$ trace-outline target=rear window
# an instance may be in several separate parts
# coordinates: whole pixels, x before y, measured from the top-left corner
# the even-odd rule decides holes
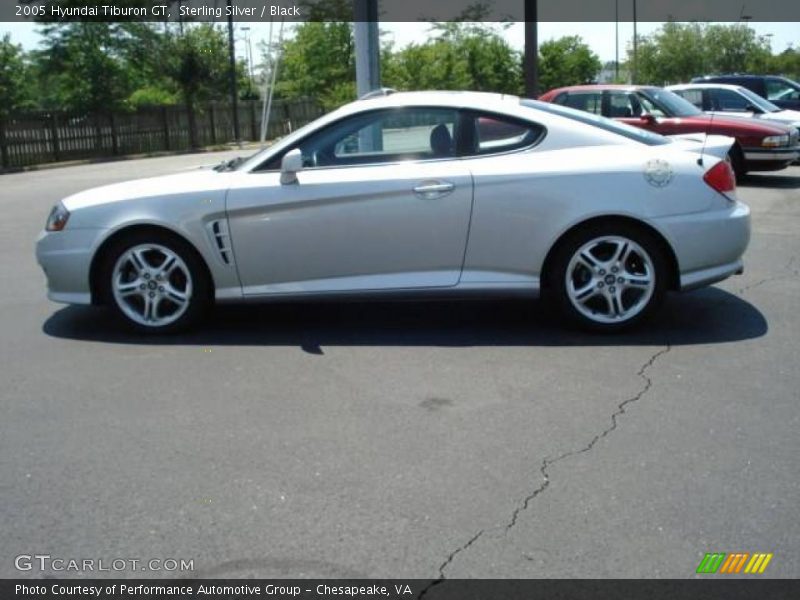
[[[480,155],[502,153],[529,147],[541,140],[545,133],[543,126],[532,123],[520,121],[503,116],[486,113],[475,113],[471,115],[474,140],[470,143],[469,132],[465,132],[466,144],[472,146],[468,153]]]
[[[598,115],[602,115],[602,93],[594,92],[572,92],[561,94],[554,102],[575,109],[591,113]]]
[[[702,110],[703,107],[702,90],[698,89],[684,89],[680,90],[673,90],[674,93],[682,97],[689,102],[698,108]]]
[[[528,99],[521,99],[520,104],[526,107],[557,115],[585,124],[597,127],[604,130],[644,144],[652,146],[667,144],[671,141],[663,136],[597,115],[549,103]]]

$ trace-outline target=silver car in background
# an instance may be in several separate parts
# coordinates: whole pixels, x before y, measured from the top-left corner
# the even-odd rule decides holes
[[[800,132],[800,111],[781,108],[764,98],[744,87],[736,85],[717,83],[690,83],[669,86],[664,88],[677,94],[705,112],[728,117],[737,117],[757,119],[769,122],[777,122],[791,127]]]
[[[732,139],[715,145],[703,139],[672,140],[587,113],[516,97],[465,92],[416,92],[380,95],[349,104],[299,130],[242,163],[96,188],[64,199],[54,207],[37,242],[37,257],[47,276],[50,298],[57,302],[108,305],[128,324],[143,332],[172,332],[192,324],[212,302],[260,301],[331,297],[547,296],[571,322],[596,330],[611,331],[631,326],[652,314],[668,290],[687,290],[719,281],[742,270],[742,257],[749,240],[749,209],[736,199],[733,173],[724,158]]]

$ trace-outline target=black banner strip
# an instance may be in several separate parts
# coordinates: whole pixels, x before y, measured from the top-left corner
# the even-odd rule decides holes
[[[707,578],[684,580],[376,580],[321,580],[201,579],[159,580],[85,579],[0,580],[0,599],[5,600],[17,599],[90,600],[150,600],[159,599],[252,600],[268,598],[275,600],[340,600],[344,598],[404,600],[540,600],[787,600],[800,598],[800,580],[779,580],[732,576],[712,576]]]
[[[636,5],[636,20],[640,22],[690,21],[713,22],[800,22],[800,2],[784,0],[763,0],[744,2],[729,0],[439,0],[367,0],[378,2],[380,21],[393,22],[472,20],[477,21],[525,21],[525,3],[536,2],[537,16],[539,22],[597,22],[632,21]],[[150,21],[226,21],[230,14],[236,22],[253,22],[285,19],[289,21],[351,21],[355,19],[354,0],[232,0],[229,7],[225,0],[4,0],[0,4],[0,21],[21,22],[40,20],[59,21],[84,20],[113,21],[135,20]]]

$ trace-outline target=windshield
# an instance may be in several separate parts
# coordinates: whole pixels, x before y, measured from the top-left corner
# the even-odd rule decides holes
[[[685,99],[670,91],[657,89],[646,89],[639,92],[641,95],[650,100],[664,110],[667,115],[671,117],[688,117],[701,115],[702,111]]]
[[[579,122],[597,127],[647,145],[659,145],[671,143],[668,139],[658,134],[634,127],[618,121],[590,113],[554,104],[527,99],[521,99],[520,104],[526,107],[531,108],[565,117]]]
[[[769,101],[756,94],[747,88],[740,87],[736,89],[740,94],[744,96],[755,106],[766,112],[780,112],[782,109]]]
[[[284,137],[276,140],[272,143],[267,145],[244,161],[236,165],[232,170],[236,170],[249,171],[257,168],[276,152],[292,144],[303,137],[309,132],[318,127],[320,119],[315,119]],[[329,118],[339,112],[335,111],[325,116]]]

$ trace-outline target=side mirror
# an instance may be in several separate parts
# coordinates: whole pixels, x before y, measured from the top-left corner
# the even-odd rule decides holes
[[[762,111],[758,109],[755,105],[751,104],[748,104],[745,108],[745,112],[750,112],[756,114],[760,114]]]
[[[303,169],[303,157],[300,149],[295,148],[283,156],[281,163],[281,174],[280,181],[282,185],[289,185],[298,183],[297,173]]]
[[[656,118],[650,113],[645,112],[640,115],[640,119],[644,122],[648,124],[653,124],[656,122]]]

